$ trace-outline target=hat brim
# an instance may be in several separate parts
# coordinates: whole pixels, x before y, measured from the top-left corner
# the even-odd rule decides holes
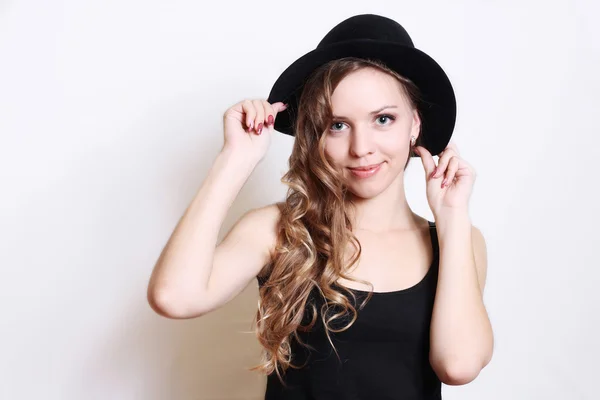
[[[305,81],[316,68],[332,60],[348,57],[368,58],[381,60],[390,68],[414,82],[420,90],[423,101],[419,109],[422,117],[421,144],[433,155],[437,155],[443,151],[450,141],[456,123],[456,100],[453,88],[447,75],[438,63],[428,55],[417,48],[401,45],[397,43],[368,39],[358,39],[339,43],[310,51],[295,61],[282,73],[273,86],[268,98],[269,103],[282,102],[289,104],[287,109],[279,113],[276,118],[274,129],[288,135],[294,136],[294,116]]]

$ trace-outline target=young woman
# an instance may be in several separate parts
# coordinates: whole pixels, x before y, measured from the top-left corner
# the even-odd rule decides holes
[[[441,399],[441,382],[454,386],[471,382],[492,359],[493,333],[482,298],[487,268],[485,241],[480,231],[471,224],[468,205],[476,173],[450,141],[456,114],[455,96],[448,78],[436,62],[414,46],[406,31],[392,19],[370,14],[354,16],[333,27],[317,47],[289,67],[276,82],[268,100],[246,100],[232,106],[224,115],[225,143],[210,172],[170,238],[154,268],[148,290],[149,303],[160,314],[170,318],[194,318],[213,311],[231,300],[256,277],[260,286],[256,330],[265,357],[257,368],[268,375],[266,399]],[[232,202],[268,148],[274,130],[296,136],[288,170],[282,181],[290,187],[285,201],[246,212],[217,246],[218,232]],[[411,211],[405,196],[404,172],[411,157],[420,157],[425,171],[427,198],[435,221],[429,221]]]

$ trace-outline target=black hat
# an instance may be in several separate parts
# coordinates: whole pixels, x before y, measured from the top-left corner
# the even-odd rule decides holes
[[[287,109],[279,113],[275,121],[274,130],[294,136],[294,122],[292,117],[296,112],[304,83],[310,74],[318,67],[330,61],[346,57],[355,57],[382,61],[386,66],[414,82],[421,92],[423,101],[419,108],[422,120],[421,143],[433,156],[443,151],[449,142],[455,125],[456,115],[456,101],[454,91],[448,77],[438,63],[422,51],[414,47],[412,40],[404,28],[394,20],[374,14],[364,14],[351,17],[341,22],[328,32],[315,49],[296,60],[280,76],[275,83],[268,98],[270,104],[281,101],[288,104]]]

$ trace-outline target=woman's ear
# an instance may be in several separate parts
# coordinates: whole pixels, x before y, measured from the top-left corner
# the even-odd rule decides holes
[[[414,136],[417,140],[419,136],[421,131],[421,120],[418,111],[415,109],[413,109],[412,114],[413,114],[411,132],[411,136]]]

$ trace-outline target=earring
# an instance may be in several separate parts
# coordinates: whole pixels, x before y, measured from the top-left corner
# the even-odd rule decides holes
[[[411,145],[414,146],[415,144],[416,139],[413,135],[411,138]]]

